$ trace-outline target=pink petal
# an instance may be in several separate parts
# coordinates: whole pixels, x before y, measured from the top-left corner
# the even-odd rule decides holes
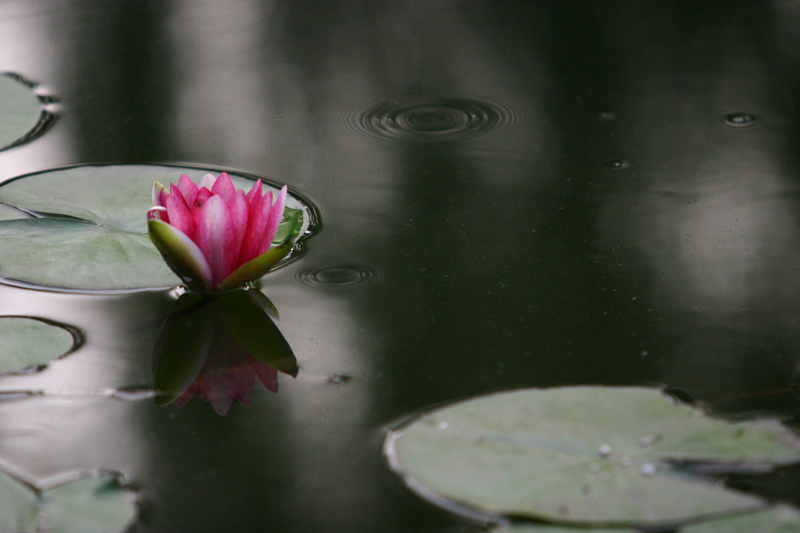
[[[186,201],[187,206],[192,206],[199,191],[199,187],[185,174],[181,174],[178,186]]]
[[[229,176],[226,172],[222,172],[217,180],[216,180],[211,189],[212,194],[221,196],[226,202],[230,206],[233,200],[235,192],[234,186]]]
[[[239,257],[237,263],[241,265],[249,261],[258,255],[261,247],[262,238],[267,222],[272,203],[272,193],[268,192],[266,198],[261,196],[259,186],[259,191],[251,199],[249,210],[249,218],[243,241],[240,250]],[[258,183],[260,186],[260,179]]]
[[[211,191],[216,180],[216,178],[210,173],[203,176],[198,184],[198,188],[202,189],[204,187]]]
[[[243,191],[236,191],[232,200],[228,205],[231,213],[231,219],[234,229],[234,237],[232,241],[229,245],[230,252],[226,257],[226,262],[224,276],[225,278],[239,266],[238,259],[240,252],[240,248],[244,238],[248,225],[248,217],[249,207]]]
[[[257,376],[258,376],[263,385],[270,391],[276,393],[278,392],[278,374],[277,370],[267,364],[260,361],[256,361],[252,363]]]
[[[156,181],[153,186],[152,193],[151,191],[152,202],[153,206],[159,206],[164,207],[163,198],[163,192],[165,188],[162,184]]]
[[[284,186],[280,191],[277,199],[275,203],[271,208],[267,224],[262,239],[259,255],[265,253],[271,246],[283,216],[287,195],[287,186]]]
[[[257,195],[259,198],[263,196],[262,187],[262,183],[259,178],[254,184],[250,190],[247,194],[247,198],[248,202],[252,204],[252,202]]]
[[[197,207],[197,200],[194,214],[197,225],[194,240],[202,252],[211,269],[212,275],[212,287],[216,288],[225,277],[226,258],[233,253],[231,245],[235,238],[235,230],[232,220],[231,213],[223,199],[218,196],[212,196],[203,204]],[[198,197],[203,193],[202,188]]]
[[[171,185],[171,192],[166,199],[166,204],[169,214],[169,223],[184,233],[190,238],[193,238],[195,232],[196,226],[194,219],[187,205],[182,193],[178,187]]]
[[[147,220],[155,219],[163,221],[169,223],[169,218],[167,208],[159,206],[154,206],[147,211]]]

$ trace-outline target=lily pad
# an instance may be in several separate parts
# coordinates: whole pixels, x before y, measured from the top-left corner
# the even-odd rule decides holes
[[[197,180],[206,172],[219,173],[208,169],[147,165],[105,165],[68,167],[21,177],[0,186],[0,203],[32,213],[35,218],[3,220],[0,211],[0,275],[8,281],[69,290],[125,290],[170,287],[179,283],[147,236],[146,211],[152,205],[151,191],[154,180],[166,184],[177,181],[181,173],[185,173]],[[313,217],[311,209],[300,198],[289,195],[283,221],[279,229],[279,237],[304,235],[310,229]],[[230,174],[235,187],[248,190],[254,181],[248,177]],[[277,192],[278,188],[270,183],[264,184]]]
[[[717,533],[721,531],[755,533],[800,533],[800,513],[797,509],[784,505],[778,505],[769,509],[751,513],[746,513],[728,518],[704,522],[687,526],[681,529],[681,533]]]
[[[45,487],[40,487],[30,482],[24,482],[0,471],[0,532],[35,533],[42,531],[57,533],[113,533],[125,531],[137,517],[134,495],[119,484],[119,475],[114,473],[93,474],[74,476]]]
[[[31,318],[3,316],[0,320],[0,374],[22,371],[32,367],[39,367],[63,356],[75,348],[76,341],[73,335],[66,329],[41,320]]]
[[[44,119],[44,112],[40,99],[32,92],[30,84],[24,83],[19,77],[3,72],[0,76],[0,151],[22,143],[36,131]]]
[[[763,507],[765,503],[758,498],[731,490],[696,473],[690,466],[712,465],[715,472],[752,470],[756,472],[800,460],[800,438],[775,420],[733,422],[712,418],[701,410],[674,402],[655,389],[632,387],[566,387],[550,389],[525,389],[467,400],[429,413],[387,436],[384,450],[393,469],[404,478],[410,488],[431,499],[444,498],[484,513],[524,516],[557,523],[632,527],[675,524]]]

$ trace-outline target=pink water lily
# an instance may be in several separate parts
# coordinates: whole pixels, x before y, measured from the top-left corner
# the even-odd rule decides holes
[[[248,193],[236,189],[227,173],[222,172],[218,178],[206,173],[197,185],[186,175],[181,175],[178,184],[170,184],[169,191],[157,181],[153,188],[153,207],[148,210],[148,234],[168,265],[187,285],[190,290],[215,293],[228,291],[260,278],[273,266],[291,251],[292,239],[272,248],[272,244],[283,216],[287,194],[286,185],[281,189],[274,203],[272,191],[263,194],[261,180],[256,181]]]

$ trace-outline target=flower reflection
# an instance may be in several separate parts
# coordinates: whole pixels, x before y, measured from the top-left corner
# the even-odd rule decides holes
[[[244,406],[248,406],[258,379],[268,391],[278,392],[278,370],[295,377],[298,371],[297,362],[291,348],[269,315],[277,317],[277,311],[268,299],[258,290],[235,290],[219,296],[186,292],[174,303],[166,319],[154,351],[154,387],[159,393],[155,403],[166,405],[174,402],[176,407],[182,407],[196,394],[204,396],[218,414],[225,415],[236,399]]]

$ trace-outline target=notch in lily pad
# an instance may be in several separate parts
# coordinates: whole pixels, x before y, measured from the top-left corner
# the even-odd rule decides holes
[[[656,389],[637,387],[565,387],[549,389],[526,389],[485,396],[460,402],[425,414],[388,435],[383,449],[391,467],[418,494],[453,510],[463,509],[491,516],[518,516],[560,525],[587,527],[669,527],[769,508],[759,497],[732,490],[686,466],[713,465],[716,472],[768,471],[771,467],[800,462],[800,437],[778,421],[769,419],[734,422],[712,418],[700,409],[676,403]]]
[[[42,369],[53,361],[63,357],[77,349],[82,343],[83,336],[78,329],[41,318],[37,318],[17,316],[0,316],[0,374],[17,373],[25,373]]]
[[[2,463],[0,471],[0,531],[19,533],[37,533],[45,531],[64,533],[120,533],[127,530],[136,520],[138,513],[137,497],[135,493],[125,486],[121,473],[106,470],[73,472],[39,482],[13,468]]]

